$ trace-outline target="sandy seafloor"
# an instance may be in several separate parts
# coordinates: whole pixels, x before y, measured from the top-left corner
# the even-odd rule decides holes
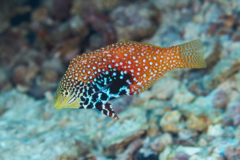
[[[240,160],[240,0],[148,0],[144,1],[132,0],[49,0],[36,1],[28,0],[1,0],[0,13],[0,160],[103,160],[107,159],[130,160]],[[85,52],[91,51],[119,41],[130,40],[153,44],[166,47],[183,43],[196,39],[201,39],[203,43],[207,65],[207,69],[182,69],[172,71],[166,74],[148,90],[136,96],[127,96],[116,99],[111,102],[121,120],[116,120],[107,117],[94,110],[82,110],[70,109],[56,110],[53,106],[56,89],[59,82],[72,58]]]

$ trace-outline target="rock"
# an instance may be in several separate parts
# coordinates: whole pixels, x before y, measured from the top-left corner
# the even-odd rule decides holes
[[[198,133],[194,130],[186,129],[182,129],[184,130],[179,131],[178,136],[175,140],[175,144],[179,145],[190,146],[196,146],[196,144],[195,140],[198,135]]]
[[[102,35],[98,34],[92,34],[89,39],[89,49],[88,47],[87,52],[90,51],[91,51],[101,48],[102,46],[106,46],[106,44],[103,40],[103,39]]]
[[[226,126],[224,129],[223,137],[230,138],[234,138],[234,133],[236,129],[235,127],[231,126]]]
[[[226,50],[230,50],[233,52],[229,55],[231,56],[225,56],[227,57],[223,59],[218,62],[214,67],[212,71],[211,75],[206,75],[203,79],[203,81],[204,87],[211,90],[217,87],[217,85],[233,75],[236,72],[240,69],[239,65],[240,59],[239,61],[239,56],[237,55],[240,49],[239,47],[233,48],[233,46],[239,42],[232,43],[234,42],[225,42],[223,45],[223,52]]]
[[[225,157],[228,159],[239,159],[240,158],[240,154],[239,151],[238,153],[239,149],[233,146],[229,146],[228,148],[227,146],[225,153]]]
[[[51,59],[47,60],[42,63],[41,70],[51,70],[55,71],[59,73],[61,73],[65,72],[65,70],[62,63],[61,63],[60,59],[56,58]]]
[[[153,36],[148,39],[143,40],[144,43],[147,43],[155,45],[162,47],[168,47],[173,46],[179,44],[181,44],[181,36],[178,30],[176,22],[177,22],[179,17],[174,16],[174,14],[170,13],[172,14],[167,14],[161,15],[161,19],[159,21],[161,20],[161,27],[155,32]],[[167,32],[169,31],[169,27],[172,27],[171,32]],[[181,70],[177,72],[182,72],[182,70]],[[174,24],[169,24],[169,23],[173,23]],[[175,15],[178,14],[177,12]],[[171,20],[171,21],[168,20],[172,19]],[[172,72],[174,72],[173,70]]]
[[[183,124],[180,123],[180,119],[182,115],[178,110],[173,110],[175,111],[170,111],[165,113],[163,117],[161,119],[159,124],[163,130],[164,132],[168,132],[177,133],[178,132],[184,127]]]
[[[188,128],[195,130],[202,131],[208,126],[210,122],[209,123],[208,117],[203,115],[204,116],[197,116],[194,114],[190,114],[187,121],[186,120],[186,125],[187,123]]]
[[[135,3],[137,4],[132,4],[128,6],[121,6],[117,8],[110,13],[110,17],[113,22],[117,35],[118,39],[118,41],[131,40],[138,40],[138,41],[151,36],[156,30],[156,22],[154,21],[154,17],[155,17],[157,13],[155,9],[148,4],[150,3]]]
[[[51,101],[49,102],[54,102],[55,96],[54,98],[53,94],[49,91],[45,92],[44,94],[46,98],[46,100]]]
[[[237,127],[239,124],[240,126],[240,114],[236,115],[233,119],[233,125]]]
[[[72,31],[78,34],[82,34],[80,35],[78,35],[82,38],[80,39],[84,39],[87,35],[88,37],[89,31],[90,33],[89,28],[86,21],[82,18],[77,16],[74,16],[70,19],[69,20],[67,25],[69,26],[69,29],[74,30]]]
[[[7,82],[1,89],[0,87],[0,92],[4,93],[10,91],[12,88],[13,90],[13,85],[9,82]]]
[[[150,98],[146,96],[148,96],[148,93],[147,95],[145,94],[140,94],[139,97],[144,98],[145,95],[146,101],[143,101],[147,103],[144,103],[146,108],[151,110],[151,109],[155,110],[155,109],[159,110],[157,109],[163,109],[163,111],[158,113],[159,115],[163,115],[166,111],[164,111],[165,109],[169,107],[170,109],[171,104],[169,102],[161,100],[155,99],[151,99],[152,94],[151,96],[150,94]],[[144,91],[143,93],[145,93]]]
[[[43,72],[43,80],[51,83],[52,82],[58,82],[59,78],[58,77],[58,73],[56,71],[50,70],[46,70],[44,71]]]
[[[24,84],[17,84],[16,87],[17,90],[21,92],[26,92],[24,93],[29,92],[30,88],[31,90],[30,86],[28,86]]]
[[[89,46],[91,50],[95,50],[117,42],[116,32],[112,23],[110,23],[110,21],[106,14],[87,13],[85,16],[86,21],[90,24],[94,31],[98,33],[92,35],[89,40],[90,46]]]
[[[171,99],[173,95],[175,90],[179,87],[180,82],[178,80],[165,76],[164,77],[152,85],[152,90],[151,90],[153,98],[159,99],[162,100],[167,100]]]
[[[194,139],[181,139],[179,138],[175,140],[175,144],[185,146],[196,146],[196,143]]]
[[[62,23],[59,23],[61,24],[57,26],[55,32],[54,32],[50,30],[53,35],[57,37],[52,37],[58,42],[60,42],[66,39],[66,38],[70,38],[79,37],[81,39],[83,39],[88,35],[89,31],[89,26],[88,26],[86,21],[80,16],[72,16]],[[78,34],[76,33],[82,33],[82,35]],[[61,41],[59,41],[59,38],[61,38]]]
[[[1,12],[0,19],[1,20],[0,33],[3,33],[8,30],[6,29],[11,29],[13,24],[13,19],[19,16],[20,17],[30,10],[28,6],[24,5],[26,2],[26,0],[22,0],[18,1],[16,0],[14,0],[10,2],[8,1],[2,1],[2,4],[0,8]],[[21,20],[18,18],[17,22],[22,21],[23,17]]]
[[[201,160],[207,158],[211,160],[224,160],[223,156],[222,156],[218,154],[213,154],[207,157],[205,156],[193,155],[188,159],[191,160]]]
[[[208,7],[205,7],[205,9],[207,12],[205,14],[205,22],[212,22],[213,18],[215,21],[216,23],[218,19],[218,17],[219,17],[223,15],[223,12],[219,7],[217,3],[209,3],[205,5],[208,5]]]
[[[114,156],[114,155],[122,153],[129,144],[136,139],[137,139],[144,135],[148,126],[146,119],[145,111],[140,107],[136,108],[131,107],[126,110],[126,111],[119,114],[118,115],[120,119],[121,120],[114,121],[110,121],[104,126],[107,127],[99,132],[103,135],[99,137],[101,141],[101,142],[106,149],[105,148],[104,154],[110,156]],[[104,118],[108,118],[106,116],[102,115]],[[104,135],[107,133],[107,136]]]
[[[73,0],[73,5],[71,9],[71,13],[74,15],[79,15],[81,16],[89,12],[104,12],[113,10],[116,7],[125,4],[127,4],[127,1],[123,0],[91,0],[87,1],[83,0]]]
[[[53,0],[52,7],[51,9],[53,17],[58,20],[65,20],[69,18],[70,16],[70,11],[72,3],[72,0]]]
[[[2,23],[1,24],[0,29],[0,33],[3,33],[6,29],[10,27],[10,23],[8,19],[7,20],[4,16],[0,16],[0,19]]]
[[[54,48],[53,52],[56,58],[59,58],[66,62],[66,61],[68,62],[70,61],[77,56],[80,49],[79,46],[79,44],[82,39],[79,37],[75,37],[77,38],[69,39],[57,45],[56,48]]]
[[[240,107],[240,103],[238,102],[232,102],[227,106],[226,111],[224,117],[225,117],[224,120],[223,124],[224,122],[224,124],[238,126],[239,124]],[[229,122],[230,120],[230,124]]]
[[[206,147],[208,143],[207,142],[204,138],[201,138],[198,143],[200,147]]]
[[[221,52],[222,54],[220,47],[221,49],[221,43],[217,40],[215,38],[211,38],[209,39],[205,39],[204,42],[205,59],[208,66],[207,68],[212,68],[220,59]]]
[[[29,90],[33,83],[33,79],[34,79],[36,75],[39,70],[39,67],[35,64],[33,64],[28,66],[22,65],[17,66],[14,70],[13,77],[13,81],[18,85],[19,89],[24,92]],[[26,90],[24,89],[20,89],[21,88],[26,88]]]
[[[151,144],[152,140],[150,137],[146,137],[143,142],[142,145],[142,149],[141,147],[140,152],[142,153],[150,153],[148,151],[152,151],[150,150],[147,151],[146,149],[145,151],[144,150],[145,148],[149,148]],[[144,151],[145,152],[142,152],[141,151]]]
[[[180,1],[176,0],[172,1],[156,0],[151,0],[151,1],[158,9],[162,10],[170,8],[185,7],[189,4],[190,0],[182,0]]]
[[[174,151],[168,146],[163,150],[164,151],[160,153],[159,156],[159,160],[162,160],[173,159],[175,155],[174,156]]]
[[[229,101],[229,100],[228,96],[226,92],[222,90],[221,90],[217,92],[215,96],[214,94],[214,97],[213,104],[215,108],[220,108],[224,109],[227,105]]]
[[[129,145],[137,139],[138,139],[144,135],[144,131],[140,131],[136,132],[130,136],[125,139],[125,136],[124,138],[121,142],[119,137],[118,142],[115,143],[109,146],[108,146],[103,142],[104,146],[107,146],[107,147],[104,151],[104,154],[107,156],[116,156],[114,155],[122,153],[122,155],[123,157],[126,153],[123,153],[128,145]],[[130,146],[130,148],[133,148],[131,146]],[[138,146],[137,148],[139,148]],[[133,149],[131,149],[129,149],[131,150]]]
[[[7,72],[2,69],[0,69],[0,76],[1,74],[0,79],[0,92],[4,92],[9,91],[12,87],[12,86],[9,79],[9,75],[8,75],[5,73]]]
[[[180,88],[175,91],[173,97],[172,102],[174,106],[183,105],[186,103],[189,103],[193,101],[194,100],[196,96],[191,92],[187,90],[186,86],[182,85],[181,84]]]
[[[154,140],[151,144],[150,146],[153,151],[159,153],[165,149],[165,147],[166,147],[173,144],[173,140],[171,135],[169,133],[165,133],[160,136],[154,139]]]
[[[200,153],[202,150],[200,147],[193,147],[183,146],[179,146],[176,148],[176,152],[182,152],[190,156]]]
[[[239,41],[240,39],[240,32],[238,31],[232,34],[234,35],[232,37],[233,41]]]
[[[205,96],[210,92],[204,88],[203,89],[203,84],[202,80],[198,79],[199,80],[193,80],[189,83],[188,87],[189,91],[190,91],[195,94],[199,96]]]
[[[1,51],[0,58],[0,65],[1,67],[5,67],[11,69],[15,66],[19,64],[25,60],[25,63],[29,59],[35,55],[30,55],[28,54],[29,50],[28,43],[25,37],[20,33],[18,32],[21,32],[17,30],[15,31],[9,31],[11,30],[4,32],[5,33],[0,36],[0,53]]]
[[[46,35],[44,39],[45,43],[51,47],[52,53],[53,55],[54,53],[55,58],[59,58],[59,57],[63,60],[68,62],[75,58],[83,48],[82,49],[83,41],[84,43],[86,37],[88,36],[90,31],[89,27],[86,22],[81,18],[76,16],[69,19],[60,25],[53,31],[47,34]]]
[[[238,159],[240,158],[239,154],[235,154],[237,153],[236,150],[237,150],[239,146],[239,142],[235,139],[228,139],[221,137],[217,138],[216,137],[213,141],[212,140],[210,145],[212,150],[212,151],[209,155],[209,157],[226,157],[228,159]]]
[[[90,135],[97,133],[98,128],[91,122],[96,121],[99,113],[80,110],[57,110],[53,107],[53,103],[45,100],[36,100],[14,90],[0,95],[0,110],[5,108],[5,111],[0,118],[0,122],[1,126],[0,130],[1,138],[1,146],[0,155],[1,159],[25,159],[29,159],[29,157],[36,159],[57,159],[61,155],[65,155],[69,157],[83,157],[89,153],[92,148]],[[79,122],[85,125],[79,126]],[[8,100],[10,96],[12,100]],[[27,148],[28,152],[25,152]]]
[[[182,130],[178,133],[178,137],[181,139],[186,139],[195,138],[199,135],[198,134],[196,131],[188,129],[184,129]]]
[[[240,140],[240,126],[238,126],[235,131],[234,133],[235,137],[239,142]]]
[[[114,108],[115,113],[117,113],[117,114],[121,112],[126,110],[128,108],[132,101],[133,97],[129,96],[122,96],[124,97],[120,97],[111,102],[111,103]]]
[[[177,152],[175,155],[174,160],[187,160],[191,157],[189,155],[184,152],[180,151],[181,152]]]
[[[141,148],[140,150],[137,154],[137,159],[139,160],[143,160],[147,159],[152,160],[158,160],[158,155],[150,151],[148,152],[150,153],[145,153],[145,151],[141,151],[143,150]]]
[[[195,38],[199,37],[202,33],[206,32],[207,26],[206,24],[204,25],[197,23],[193,22],[189,22],[185,24],[184,27],[184,39],[192,39],[192,37],[196,37]],[[192,28],[191,30],[188,28]]]
[[[211,98],[214,103],[215,99],[214,97],[218,96],[217,95],[219,91],[220,92],[224,91],[227,95],[227,97],[223,98],[225,102],[224,103],[228,102],[227,105],[230,102],[235,102],[240,100],[239,97],[239,95],[237,91],[238,90],[240,89],[240,81],[239,74],[240,76],[239,72],[235,74],[230,78],[225,81],[219,85],[218,86],[211,94]],[[224,107],[223,109],[225,109]]]
[[[223,135],[224,131],[224,130],[221,125],[222,124],[217,124],[215,125],[209,125],[207,131],[207,135],[216,137],[221,136]]]
[[[37,81],[37,85],[29,89],[27,87],[28,91],[27,89],[28,92],[27,93],[33,97],[37,99],[41,99],[45,97],[45,93],[48,92],[52,92],[57,88],[57,84],[55,83],[49,83],[46,81],[42,81],[38,79]]]
[[[38,8],[32,12],[31,19],[32,17],[32,21],[37,22],[42,22],[46,21],[50,18],[49,15],[48,9],[45,7],[41,7],[39,8]]]
[[[148,137],[143,141],[143,145],[142,148],[138,151],[137,156],[137,158],[141,160],[142,158],[142,160],[147,159],[151,159],[155,160],[159,159],[156,157],[158,157],[156,153],[152,151],[150,147],[151,143],[151,139]]]
[[[45,66],[43,67],[42,67],[40,75],[39,75],[36,77],[34,85],[30,88],[27,88],[28,93],[36,98],[41,98],[45,97],[45,92],[49,91],[53,92],[56,88],[58,84],[60,78],[58,73],[53,66],[54,69],[51,69],[51,66],[48,66],[45,62]],[[21,85],[22,89],[24,89],[24,85],[23,88]],[[49,61],[52,62],[56,62],[54,61]],[[57,66],[57,63],[56,64]]]
[[[147,103],[152,97],[152,92],[147,90],[146,91],[136,96],[134,96],[133,100],[131,105],[134,106],[140,106],[146,102]]]
[[[149,123],[149,128],[147,132],[147,136],[152,137],[152,138],[157,136],[159,133],[158,121],[158,117],[156,115],[152,114],[151,113],[149,120],[148,125]]]
[[[202,157],[198,155],[193,155],[188,159],[191,160],[202,160]]]
[[[203,97],[199,96],[194,102],[190,104],[186,104],[181,106],[179,106],[179,109],[187,119],[186,123],[188,128],[191,129],[195,130],[202,131],[210,124],[220,123],[222,118],[221,111],[221,110],[214,108],[212,103],[213,95],[215,94],[211,93],[209,96],[205,97]]]
[[[26,66],[22,65],[17,67],[16,67],[14,71],[14,74],[13,79],[15,83],[19,83],[24,84],[26,75],[28,71],[28,68]]]
[[[134,154],[142,145],[142,141],[144,140],[140,139],[138,139],[132,142],[131,143],[126,150],[122,153],[118,155],[117,154],[117,159],[131,160],[134,159]]]

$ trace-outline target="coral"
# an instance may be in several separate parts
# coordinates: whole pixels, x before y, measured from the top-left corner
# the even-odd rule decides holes
[[[153,18],[157,15],[157,11],[148,4],[144,3],[139,3],[141,4],[135,4],[127,6],[121,6],[115,9],[110,15],[111,20],[112,20],[117,33],[118,41],[131,40],[138,40],[138,41],[144,38],[150,37],[156,30],[156,23]]]

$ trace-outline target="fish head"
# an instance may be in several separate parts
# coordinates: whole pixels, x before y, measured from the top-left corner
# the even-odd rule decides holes
[[[80,98],[76,98],[76,96],[73,92],[72,90],[68,89],[66,89],[62,90],[60,86],[59,86],[56,94],[54,106],[56,109],[69,108],[80,108]]]

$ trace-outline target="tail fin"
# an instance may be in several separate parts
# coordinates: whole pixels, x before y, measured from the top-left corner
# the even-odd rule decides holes
[[[180,51],[181,58],[185,65],[184,68],[206,68],[207,66],[207,65],[204,59],[204,50],[203,45],[201,41],[202,40],[197,39],[180,45],[175,46],[178,47],[179,47],[181,52]]]

